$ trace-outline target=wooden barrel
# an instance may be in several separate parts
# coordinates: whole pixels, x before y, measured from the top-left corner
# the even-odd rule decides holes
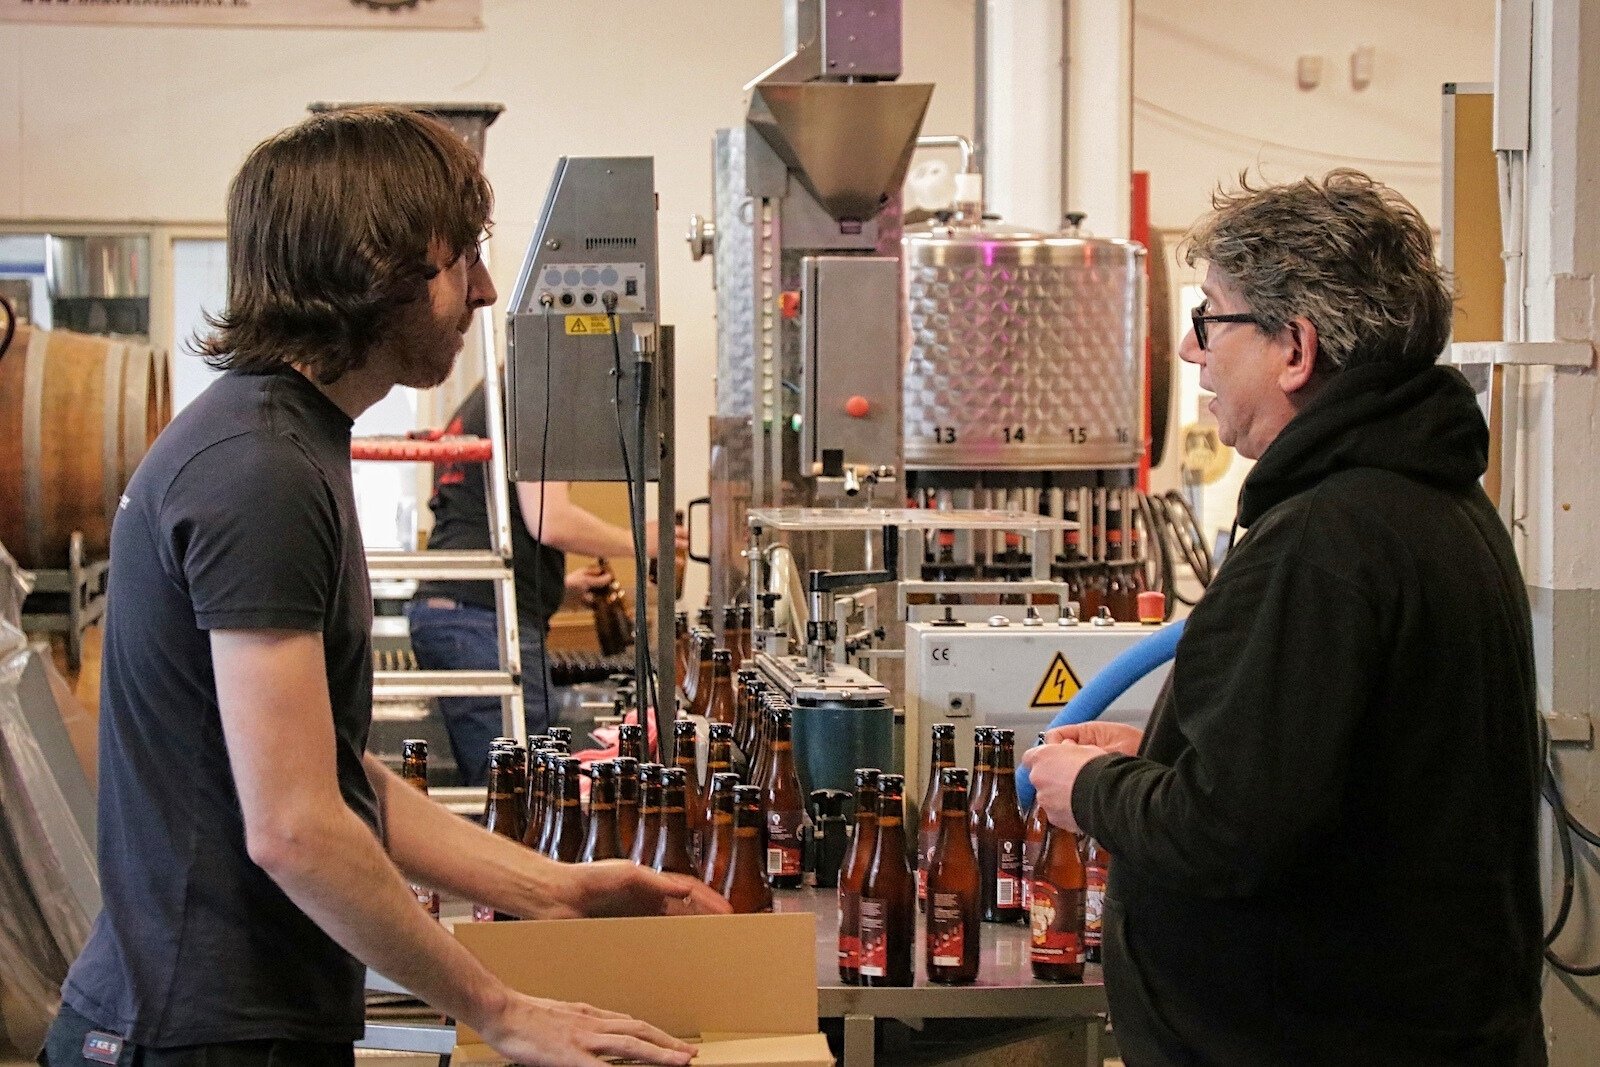
[[[67,546],[73,530],[82,531],[87,558],[102,558],[108,553],[110,528],[122,492],[137,465],[170,416],[170,388],[163,354],[142,343],[19,326],[9,350],[0,359],[0,539],[23,567],[60,569],[67,566]]]

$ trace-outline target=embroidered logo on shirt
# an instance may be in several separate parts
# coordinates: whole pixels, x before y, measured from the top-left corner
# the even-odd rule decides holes
[[[120,496],[119,505],[119,510],[126,509],[131,502],[128,496],[124,494]]]
[[[85,1059],[93,1062],[114,1065],[118,1063],[123,1046],[123,1039],[115,1035],[97,1031],[90,1031],[85,1037],[82,1054]]]

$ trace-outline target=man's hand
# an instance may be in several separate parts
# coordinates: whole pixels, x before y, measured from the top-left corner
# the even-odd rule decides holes
[[[652,558],[657,557],[657,539],[659,527],[658,521],[646,521],[645,528],[647,554]],[[688,536],[686,528],[680,525],[674,528],[674,545],[676,554],[682,554],[687,552],[688,544]]]
[[[1052,745],[1067,742],[1083,745],[1091,745],[1119,755],[1137,755],[1142,739],[1142,731],[1130,725],[1112,722],[1092,721],[1084,723],[1053,728],[1045,733],[1045,742]]]
[[[1081,832],[1071,808],[1073,786],[1084,765],[1097,757],[1110,754],[1104,747],[1064,742],[1033,747],[1024,754],[1021,765],[1029,771],[1029,779],[1036,791],[1038,803],[1042,805],[1049,820],[1053,825],[1075,832]]]
[[[601,1057],[666,1065],[687,1065],[693,1056],[693,1047],[648,1024],[624,1015],[583,1004],[560,1002],[510,992],[502,1006],[488,1021],[474,1026],[487,1042],[510,1061],[540,1067],[598,1067],[605,1062]]]
[[[576,917],[605,917],[647,915],[722,914],[732,911],[726,899],[698,879],[686,876],[662,873],[622,860],[611,860],[578,865],[563,865],[564,885],[556,890],[554,906],[540,915],[545,918]]]
[[[567,573],[564,580],[565,598],[570,601],[578,602],[587,607],[594,605],[594,593],[609,586],[615,579],[614,574],[608,569],[592,563],[587,567]]]

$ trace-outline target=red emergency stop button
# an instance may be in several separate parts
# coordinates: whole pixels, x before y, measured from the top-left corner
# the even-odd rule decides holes
[[[870,403],[866,397],[859,395],[853,395],[845,402],[845,412],[850,416],[856,418],[864,418],[870,413]]]

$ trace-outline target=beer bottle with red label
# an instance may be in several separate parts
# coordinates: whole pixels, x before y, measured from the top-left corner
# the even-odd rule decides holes
[[[992,776],[992,765],[994,754],[992,727],[981,726],[974,729],[974,751],[973,766],[968,798],[968,828],[976,850],[978,847],[978,837],[984,818]]]
[[[994,752],[989,798],[984,810],[977,842],[977,851],[983,878],[983,919],[988,922],[1011,923],[1024,921],[1027,917],[1021,903],[1021,871],[1024,827],[1015,789],[1013,741],[1013,730],[995,727],[991,732]]]
[[[1025,825],[1023,847],[1022,874],[1022,903],[1025,911],[1031,907],[1031,882],[1035,865],[1043,844],[1048,821],[1042,806],[1036,801],[1032,807]],[[1038,743],[1043,745],[1045,735],[1041,732],[1038,736]]]
[[[427,773],[428,741],[422,739],[407,739],[402,742],[402,779],[425,795],[429,792]],[[440,899],[436,891],[412,882],[409,887],[418,902],[433,918],[438,919],[440,912]]]
[[[734,809],[734,789],[739,783],[737,774],[724,772],[713,774],[711,787],[706,793],[712,809],[712,820],[705,837],[706,843],[702,864],[704,883],[720,891],[733,851]]]
[[[862,881],[858,912],[860,947],[860,984],[866,986],[911,986],[914,978],[915,884],[908,860],[904,824],[903,775],[884,774],[879,776],[877,832],[872,857]]]
[[[698,876],[700,872],[690,851],[690,834],[686,812],[686,773],[680,766],[665,769],[663,776],[661,822],[655,855],[651,865],[657,871]]]
[[[508,748],[497,748],[489,752],[489,775],[483,824],[490,832],[516,841],[517,817],[514,789],[514,753]],[[473,922],[483,922],[515,918],[496,911],[489,905],[474,903],[473,908]]]
[[[793,757],[791,710],[786,707],[774,711],[772,725],[772,771],[764,798],[767,824],[766,872],[769,883],[774,888],[799,888],[802,882],[804,843],[808,818]]]
[[[737,785],[734,790],[734,814],[733,847],[719,892],[727,899],[735,913],[767,912],[773,910],[773,895],[762,874],[762,859],[764,820],[760,791],[752,786]]]
[[[639,829],[628,857],[635,863],[646,866],[653,865],[658,842],[661,819],[662,793],[661,773],[666,769],[661,765],[653,762],[641,765],[639,769],[640,808]]]
[[[1095,839],[1087,839],[1085,865],[1086,869],[1085,934],[1086,959],[1090,962],[1100,963],[1102,959],[1104,903],[1111,855]]]
[[[917,859],[917,882],[919,903],[925,905],[926,895],[926,874],[942,823],[942,769],[955,766],[955,726],[949,723],[942,723],[931,726],[930,772],[926,791],[920,812]],[[963,788],[963,800],[967,791]]]
[[[880,772],[877,768],[857,768],[855,772],[855,822],[852,842],[840,870],[838,884],[838,956],[841,981],[849,985],[859,985],[859,967],[860,947],[858,917],[861,886],[875,846],[877,810],[877,785]]]
[[[616,817],[620,857],[626,858],[631,856],[638,835],[640,822],[639,761],[631,756],[620,756],[612,761],[616,768],[617,787]]]
[[[585,828],[581,807],[579,775],[581,765],[577,759],[569,756],[560,756],[556,762],[557,796],[553,827],[547,847],[547,855],[561,862],[577,862],[584,844]]]
[[[925,964],[930,981],[952,984],[975,982],[979,966],[980,930],[980,873],[966,825],[968,772],[963,768],[947,767],[940,770],[940,826],[927,868],[927,916],[925,938]]]
[[[1031,963],[1034,978],[1052,981],[1081,981],[1084,973],[1085,951],[1084,940],[1086,873],[1078,848],[1077,834],[1047,823],[1044,845],[1035,867],[1031,897]]]

